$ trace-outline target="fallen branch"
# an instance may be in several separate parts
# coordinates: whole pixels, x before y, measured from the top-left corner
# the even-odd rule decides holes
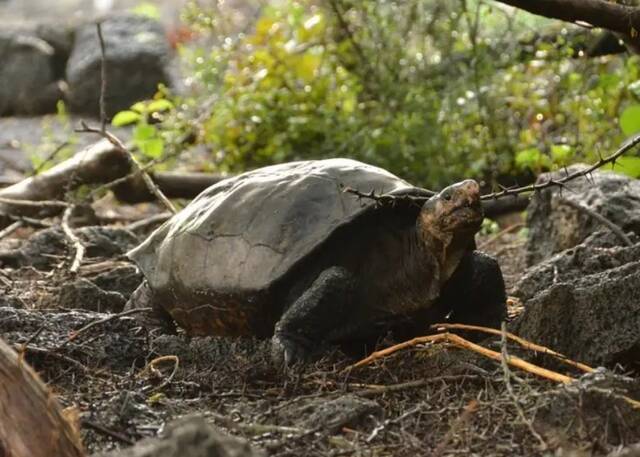
[[[448,375],[440,376],[401,383],[400,384],[373,386],[368,388],[356,391],[356,395],[367,398],[390,393],[394,393],[410,389],[414,389],[436,383],[449,382],[454,382],[468,380],[475,380],[482,379],[477,375],[471,375],[466,374],[462,375]]]
[[[127,174],[131,168],[126,155],[115,148],[107,141],[100,141],[79,152],[71,158],[37,175],[25,179],[0,191],[0,214],[19,216],[47,216],[58,214],[69,205],[62,200],[65,196],[66,191],[81,185],[108,182]]]
[[[562,199],[560,203],[570,206],[575,209],[593,218],[611,230],[625,245],[629,246],[633,246],[633,242],[631,240],[624,232],[620,227],[602,215],[591,209],[577,202],[567,199]]]
[[[390,355],[400,350],[426,343],[448,343],[460,348],[466,349],[475,352],[499,362],[501,361],[501,354],[497,352],[471,342],[457,335],[447,332],[433,335],[417,337],[413,339],[373,353],[366,358],[347,368],[349,369],[358,368],[369,364],[376,360]],[[573,378],[538,366],[528,362],[518,357],[512,356],[509,361],[509,364],[535,375],[554,381],[567,384],[575,380]]]
[[[65,418],[59,404],[33,369],[26,364],[22,358],[0,339],[0,421],[0,455],[16,457],[46,457],[50,456],[71,457],[84,457],[78,431]]]
[[[350,370],[368,365],[377,360],[389,356],[394,353],[407,348],[416,346],[420,344],[433,343],[448,343],[456,347],[474,352],[499,362],[503,360],[502,354],[471,342],[457,335],[447,332],[433,335],[417,337],[407,341],[394,345],[382,350],[374,352],[367,357],[345,368],[345,371]],[[510,356],[507,361],[509,366],[513,366],[531,374],[553,381],[568,384],[575,381],[575,378],[538,366],[515,356]],[[640,409],[640,401],[621,395],[619,397],[632,407]]]
[[[86,249],[83,243],[74,233],[70,226],[70,219],[73,212],[74,206],[68,206],[64,211],[61,224],[63,231],[73,246],[74,250],[74,256],[69,271],[72,273],[77,273],[85,254]]]
[[[539,345],[511,333],[507,332],[505,334],[508,339],[515,342],[524,348],[536,352],[551,356],[566,364],[588,373],[595,371],[594,368],[582,363],[571,360],[562,354],[544,346]],[[477,331],[498,336],[503,336],[502,330],[486,327],[464,324],[451,324],[443,323],[432,325],[431,328],[440,330],[441,329],[451,330],[453,329]]]
[[[10,235],[18,229],[23,226],[23,222],[19,220],[14,222],[2,230],[0,230],[0,240]]]

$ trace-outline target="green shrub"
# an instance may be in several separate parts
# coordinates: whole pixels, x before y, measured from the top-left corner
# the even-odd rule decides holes
[[[174,101],[173,123],[159,128],[190,129],[211,152],[211,169],[234,172],[283,161],[342,156],[355,158],[383,167],[420,185],[437,188],[466,175],[494,180],[500,175],[561,167],[578,160],[591,160],[614,149],[627,133],[640,130],[638,58],[611,56],[589,59],[575,58],[576,50],[586,39],[573,39],[574,27],[474,0],[447,2],[432,0],[325,0],[321,1],[281,1],[263,9],[253,28],[247,34],[233,35],[225,31],[218,12],[204,10],[193,3],[186,11],[187,23],[217,39],[217,45],[186,48],[182,51],[192,70],[192,95]],[[531,30],[543,30],[542,36]]]

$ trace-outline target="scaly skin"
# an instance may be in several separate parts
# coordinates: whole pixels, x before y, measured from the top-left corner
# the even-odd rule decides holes
[[[348,246],[344,246],[346,256],[334,256],[316,278],[286,309],[276,326],[273,341],[273,357],[276,362],[289,365],[305,358],[318,347],[355,340],[371,340],[403,321],[408,322],[411,316],[419,316],[420,325],[412,324],[426,332],[429,323],[442,319],[455,308],[454,303],[438,300],[441,290],[456,271],[462,260],[468,256],[467,267],[455,286],[448,288],[457,292],[448,294],[464,302],[458,314],[473,319],[471,310],[487,294],[485,290],[478,296],[463,297],[457,289],[468,289],[476,271],[471,267],[477,259],[471,255],[475,234],[480,227],[483,217],[480,201],[479,186],[475,181],[467,180],[448,187],[425,203],[414,225],[403,228],[372,228],[359,240],[347,239]],[[498,267],[497,274],[492,270],[493,284],[503,284]],[[505,290],[502,285],[502,296],[498,290],[498,298],[490,297],[488,301],[500,302]],[[491,316],[503,316],[500,311],[492,312]],[[328,250],[340,249],[331,245]],[[483,263],[481,270],[488,268]],[[358,243],[365,247],[359,249]]]

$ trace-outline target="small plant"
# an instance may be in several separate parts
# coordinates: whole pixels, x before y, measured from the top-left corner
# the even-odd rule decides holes
[[[148,101],[136,102],[130,109],[119,112],[114,116],[111,122],[113,126],[118,127],[133,125],[133,131],[132,140],[136,150],[146,159],[158,159],[163,155],[165,148],[165,140],[162,130],[155,125],[163,121],[166,115],[174,110],[174,105],[170,100],[166,98],[164,92],[160,91],[155,99]]]
[[[56,115],[52,118],[45,118],[42,125],[43,130],[40,141],[37,145],[29,144],[24,146],[26,152],[31,162],[34,173],[39,173],[68,158],[75,152],[75,147],[79,141],[78,135],[74,130],[71,120],[66,108],[65,102],[61,100],[56,103]]]

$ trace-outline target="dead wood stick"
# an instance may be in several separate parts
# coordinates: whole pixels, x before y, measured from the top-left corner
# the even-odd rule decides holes
[[[400,350],[420,344],[429,343],[441,343],[446,342],[458,347],[475,352],[499,362],[501,361],[501,354],[497,352],[471,342],[457,335],[447,332],[443,333],[419,337],[410,340],[373,353],[369,356],[352,365],[347,368],[358,368],[369,364],[376,360],[390,355]],[[518,357],[513,356],[508,360],[509,364],[528,372],[553,381],[567,384],[575,380],[573,378],[538,366],[528,362]]]
[[[23,222],[19,220],[14,222],[2,230],[0,230],[0,240],[10,235],[14,232],[21,227],[22,227],[23,223]]]
[[[139,172],[148,189],[168,210],[174,214],[177,212],[176,208],[171,202],[155,184],[139,163],[134,156],[118,138],[107,130],[103,131],[89,126],[85,123],[81,122],[82,128],[75,131],[81,132],[96,133],[107,139],[112,145],[127,157],[130,165],[135,171]]]
[[[478,249],[484,249],[492,244],[499,239],[505,235],[518,229],[524,226],[524,223],[518,222],[507,227],[491,237],[487,240],[482,243],[478,246]]]
[[[0,409],[0,455],[16,457],[46,457],[50,456],[71,457],[84,457],[78,432],[64,417],[60,406],[36,373],[7,344],[0,340]]]
[[[236,430],[252,434],[253,435],[258,435],[266,433],[282,433],[287,434],[296,433],[305,434],[310,432],[310,430],[293,427],[268,424],[246,423],[236,422],[230,418],[216,412],[208,411],[205,415],[211,418],[215,421],[230,429]]]
[[[594,368],[582,363],[571,360],[564,355],[544,346],[531,342],[512,333],[506,332],[505,334],[508,339],[517,343],[526,349],[544,354],[549,355],[569,365],[579,369],[587,373],[593,372]],[[497,329],[486,327],[464,324],[452,324],[443,323],[431,325],[431,328],[436,329],[444,329],[449,330],[454,329],[478,331],[498,336],[502,336],[502,332]]]
[[[102,434],[108,436],[131,446],[135,444],[135,442],[122,434],[112,430],[98,423],[91,421],[87,419],[82,419],[81,422],[82,426],[93,429],[93,430]]]
[[[153,181],[162,191],[166,195],[171,198],[192,199],[209,187],[227,178],[227,176],[217,174],[189,172],[160,172],[149,174]],[[113,192],[120,201],[128,203],[138,203],[152,200],[153,196],[147,189],[142,180],[138,177],[133,177],[118,185],[113,188]]]
[[[475,380],[482,379],[477,375],[443,375],[425,379],[421,379],[398,384],[374,386],[354,392],[360,397],[372,397],[389,393],[393,393],[422,387],[435,383],[450,382],[469,380]]]
[[[149,362],[139,374],[138,377],[142,377],[149,373],[158,373],[158,370],[156,369],[156,365],[169,361],[175,363],[172,371],[168,378],[165,379],[162,383],[151,390],[151,392],[156,392],[162,389],[171,383],[177,372],[179,367],[179,358],[175,355],[166,355],[157,357]]]
[[[449,343],[457,347],[475,352],[499,362],[503,361],[501,353],[488,349],[464,339],[464,338],[447,332],[433,335],[417,337],[412,339],[373,353],[367,357],[348,367],[344,370],[348,370],[365,366],[378,359],[383,358],[403,349],[426,343]],[[557,382],[568,384],[576,380],[575,378],[552,371],[528,362],[518,357],[511,356],[507,362],[510,365],[537,376]],[[618,397],[636,409],[640,409],[640,401],[622,395]]]
[[[57,214],[66,208],[67,203],[61,201],[68,189],[84,184],[91,184],[107,182],[127,174],[130,169],[130,165],[125,154],[106,141],[99,141],[76,154],[71,158],[36,176],[29,177],[11,186],[0,190],[0,214],[9,214],[18,216],[27,215],[48,215]]]
[[[77,273],[85,254],[86,249],[84,245],[77,235],[73,231],[70,226],[70,220],[74,206],[68,206],[64,211],[61,224],[62,229],[66,236],[72,244],[74,249],[74,255],[72,263],[69,270],[72,273]]]
[[[78,330],[71,333],[69,337],[63,342],[55,349],[59,349],[65,346],[69,343],[88,330],[98,325],[100,325],[116,319],[138,313],[150,311],[152,309],[149,307],[142,308],[137,308],[128,310],[115,314],[110,315],[102,319],[97,320],[90,323],[84,326]]]
[[[629,246],[633,246],[633,242],[631,240],[624,232],[620,227],[602,215],[588,207],[579,203],[565,198],[561,200],[561,203],[570,206],[575,209],[586,214],[599,222],[604,225],[612,231],[625,245]]]

